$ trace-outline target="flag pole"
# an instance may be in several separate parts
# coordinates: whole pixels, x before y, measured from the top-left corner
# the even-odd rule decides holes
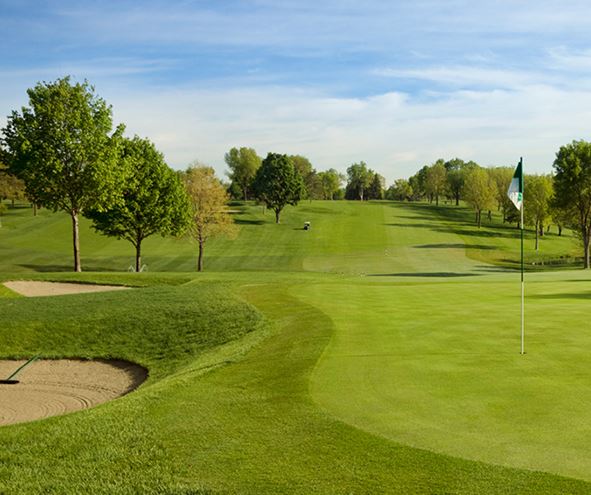
[[[524,341],[524,286],[524,202],[522,199],[520,211],[521,215],[521,224],[520,222],[521,230],[521,355],[525,354]],[[520,165],[522,168],[522,156],[520,159]],[[524,183],[523,185],[523,193],[524,191]],[[523,172],[522,175],[523,178]]]

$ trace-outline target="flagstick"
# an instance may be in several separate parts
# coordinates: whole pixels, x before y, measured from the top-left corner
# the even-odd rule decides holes
[[[521,355],[525,354],[524,345],[524,203],[522,198],[522,201],[520,210],[521,216]],[[522,164],[522,157],[520,160],[520,164]]]

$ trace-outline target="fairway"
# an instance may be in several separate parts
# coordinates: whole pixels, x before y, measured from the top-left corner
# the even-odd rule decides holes
[[[0,492],[9,493],[257,493],[589,493],[591,486],[590,336],[586,334],[590,276],[582,270],[534,272],[540,260],[558,260],[578,252],[573,236],[546,235],[540,253],[533,253],[532,233],[527,234],[526,356],[519,355],[519,273],[511,270],[519,250],[517,230],[495,221],[479,230],[472,225],[472,213],[465,208],[386,202],[313,201],[285,210],[280,226],[257,205],[237,205],[235,217],[240,229],[237,240],[215,239],[206,248],[205,273],[195,274],[196,247],[183,239],[149,238],[144,251],[149,273],[125,273],[132,257],[131,244],[98,236],[85,225],[81,234],[83,274],[71,274],[67,216],[44,211],[36,218],[25,208],[8,211],[0,231],[0,280],[31,279],[125,285],[137,290],[44,297],[43,301],[20,297],[0,285],[1,358],[22,359],[39,353],[43,358],[123,359],[148,368],[150,378],[135,392],[95,408],[45,420],[0,428]],[[304,221],[311,221],[311,231],[303,231]]]

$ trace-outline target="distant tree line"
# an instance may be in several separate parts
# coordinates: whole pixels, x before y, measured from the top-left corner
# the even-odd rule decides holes
[[[565,227],[576,233],[583,244],[584,268],[591,268],[591,143],[581,140],[562,146],[556,154],[552,174],[526,174],[524,178],[524,224],[533,227],[535,234],[535,250],[539,249],[541,237],[555,224],[559,237]],[[427,201],[438,205],[442,198],[458,206],[463,200],[475,211],[475,224],[481,228],[484,212],[490,222],[492,209],[502,213],[503,223],[513,223],[520,228],[520,214],[508,198],[507,192],[516,166],[483,167],[472,161],[466,162],[458,158],[447,161],[440,159],[430,165],[423,166],[417,173],[407,179],[399,179],[385,192],[386,199],[401,201]]]

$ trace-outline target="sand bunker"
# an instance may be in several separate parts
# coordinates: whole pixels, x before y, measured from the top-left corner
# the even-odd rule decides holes
[[[20,382],[16,384],[0,384],[0,425],[4,425],[35,420],[88,408],[121,396],[137,388],[148,376],[145,369],[129,362],[96,360],[92,361],[66,360],[37,360],[23,369],[15,378]],[[0,378],[6,378],[26,361],[0,361]]]
[[[17,293],[27,297],[53,296],[60,295],[97,292],[129,289],[130,287],[105,285],[96,285],[77,283],[45,282],[46,281],[8,281],[3,284],[11,290]]]

